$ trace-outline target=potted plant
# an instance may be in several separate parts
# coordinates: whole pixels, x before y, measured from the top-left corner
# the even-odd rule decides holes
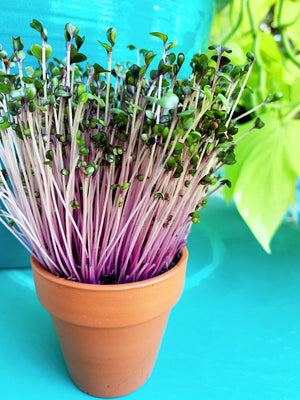
[[[228,182],[216,173],[221,166],[234,164],[237,127],[231,120],[254,63],[254,56],[249,53],[246,66],[233,66],[227,56],[231,51],[224,47],[213,47],[216,53],[209,58],[204,54],[197,54],[191,59],[192,74],[187,80],[178,77],[185,55],[171,52],[177,42],[169,42],[166,35],[157,32],[151,33],[163,41],[162,57],[152,70],[151,66],[157,57],[152,51],[141,50],[138,55],[139,61],[127,67],[119,63],[112,65],[112,53],[117,33],[113,27],[107,31],[108,43],[98,42],[106,50],[108,63],[103,67],[96,63],[82,68],[78,65],[87,59],[80,51],[84,38],[79,36],[79,29],[68,23],[65,28],[66,59],[49,61],[52,53],[46,30],[36,19],[30,25],[40,33],[41,45],[33,44],[29,52],[39,63],[23,68],[25,55],[20,37],[12,39],[14,53],[10,56],[1,48],[2,68],[0,78],[1,180],[0,195],[2,203],[1,220],[30,252],[37,294],[42,304],[50,313],[72,378],[81,389],[95,396],[114,397],[131,392],[145,382],[152,370],[171,308],[180,297],[183,287],[187,257],[186,240],[192,224],[199,222],[199,211],[206,203],[207,197]],[[262,127],[261,120],[256,120],[254,127]]]

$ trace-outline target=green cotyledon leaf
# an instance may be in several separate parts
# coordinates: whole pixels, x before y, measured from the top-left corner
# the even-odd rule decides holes
[[[295,186],[296,176],[300,174],[300,120],[281,121],[273,111],[260,116],[266,125],[259,131],[252,132],[238,143],[236,150],[237,165],[226,167],[225,175],[232,183],[232,189],[225,188],[225,197],[228,202],[233,194],[239,212],[257,239],[266,251],[270,254],[270,242],[281,222],[290,204],[295,203]],[[239,135],[253,127],[253,121],[241,126]]]
[[[170,91],[166,94],[160,99],[159,99],[157,103],[164,108],[168,109],[172,109],[176,108],[179,102],[179,100],[178,96]]]

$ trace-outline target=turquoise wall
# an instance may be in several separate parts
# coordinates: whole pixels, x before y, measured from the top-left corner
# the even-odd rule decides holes
[[[127,49],[127,44],[133,44],[138,48],[145,48],[161,52],[161,44],[158,39],[150,36],[148,32],[159,31],[167,34],[170,41],[178,40],[177,52],[184,52],[188,59],[200,49],[204,50],[209,34],[213,13],[213,0],[142,0],[117,0],[113,1],[107,0],[100,1],[92,0],[85,2],[78,0],[46,0],[42,2],[37,0],[17,0],[13,2],[8,2],[1,7],[1,24],[0,43],[11,50],[11,36],[21,36],[26,48],[35,42],[39,43],[39,34],[28,26],[33,18],[40,21],[47,30],[49,35],[49,42],[54,50],[53,54],[59,58],[63,57],[64,51],[64,39],[63,30],[66,23],[71,22],[80,29],[80,35],[86,35],[86,41],[82,49],[91,61],[106,64],[106,53],[97,42],[97,40],[106,41],[106,29],[114,26],[117,30],[117,44],[114,50],[114,60],[125,61],[135,58],[135,54]]]

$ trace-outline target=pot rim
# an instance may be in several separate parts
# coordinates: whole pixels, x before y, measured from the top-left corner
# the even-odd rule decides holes
[[[136,288],[140,288],[170,279],[173,275],[177,274],[178,270],[184,266],[186,261],[188,257],[188,251],[185,246],[182,251],[182,254],[180,259],[174,267],[160,275],[147,279],[135,282],[116,284],[95,284],[73,281],[68,280],[65,278],[60,277],[53,274],[44,268],[34,256],[32,253],[30,258],[32,265],[35,269],[37,273],[47,280],[57,284],[71,288],[90,291],[117,292],[126,290],[130,290]]]

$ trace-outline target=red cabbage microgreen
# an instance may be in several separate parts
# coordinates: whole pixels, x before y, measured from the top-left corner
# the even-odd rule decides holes
[[[10,230],[34,255],[43,266],[53,273],[67,279],[88,283],[123,283],[142,280],[158,275],[172,266],[185,245],[192,223],[199,223],[199,212],[209,195],[228,182],[215,173],[222,165],[234,163],[236,125],[231,119],[254,62],[254,57],[248,53],[248,63],[242,67],[232,65],[228,56],[230,49],[215,46],[216,54],[210,58],[204,54],[197,54],[191,59],[192,74],[187,80],[179,79],[178,74],[184,61],[184,54],[169,53],[178,42],[169,42],[166,35],[157,32],[151,33],[163,41],[162,59],[150,70],[156,56],[152,51],[141,50],[138,54],[138,64],[117,64],[112,69],[112,54],[116,41],[116,30],[112,28],[107,31],[108,43],[98,41],[107,53],[107,64],[104,68],[97,63],[81,68],[78,64],[87,58],[79,51],[84,41],[78,34],[80,30],[69,23],[65,26],[66,56],[64,60],[50,59],[52,52],[47,32],[37,20],[30,25],[40,33],[41,45],[33,44],[29,53],[37,59],[39,67],[27,66],[23,68],[25,54],[21,37],[13,39],[13,54],[9,57],[1,47],[0,55],[2,66],[0,78],[0,146],[1,168],[0,174],[1,220]],[[255,127],[261,127],[261,121],[257,121]]]

